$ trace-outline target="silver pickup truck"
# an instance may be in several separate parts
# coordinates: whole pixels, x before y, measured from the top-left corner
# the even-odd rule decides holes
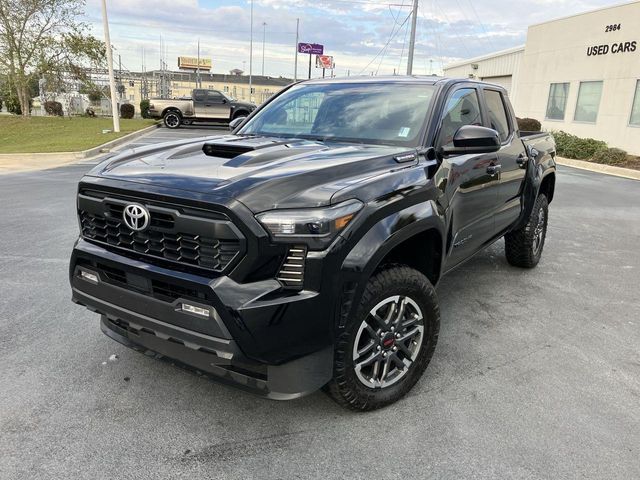
[[[152,98],[149,108],[149,114],[154,118],[162,118],[166,127],[173,129],[196,122],[222,122],[227,123],[237,118],[247,116],[257,108],[255,104],[247,102],[242,102],[228,96],[218,90],[194,89],[191,96],[177,99],[170,99]]]

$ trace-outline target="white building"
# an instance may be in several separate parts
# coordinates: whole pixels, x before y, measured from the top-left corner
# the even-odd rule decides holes
[[[579,136],[605,140],[610,146],[622,148],[633,154],[640,154],[640,0],[626,4],[610,7],[530,26],[525,46],[511,49],[449,65],[444,68],[445,77],[471,77],[502,85],[508,90],[517,116],[539,119],[546,130],[562,130]]]

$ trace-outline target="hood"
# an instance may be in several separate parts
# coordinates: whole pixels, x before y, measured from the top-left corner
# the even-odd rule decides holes
[[[394,157],[414,150],[403,147],[318,142],[306,140],[226,135],[156,145],[126,152],[99,165],[89,175],[179,189],[236,199],[256,213],[275,208],[296,208],[330,205],[332,196],[338,191],[377,175],[383,174],[399,166]]]

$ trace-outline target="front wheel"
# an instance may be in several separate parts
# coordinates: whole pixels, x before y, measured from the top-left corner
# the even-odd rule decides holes
[[[438,337],[440,316],[435,291],[427,278],[419,272],[406,266],[392,265],[376,273],[368,282],[356,315],[339,338],[334,355],[334,376],[325,389],[336,402],[345,407],[356,410],[371,410],[383,407],[400,399],[412,388],[422,375],[432,357]]]
[[[541,257],[546,237],[548,218],[548,202],[547,198],[544,194],[540,194],[537,198],[527,223],[522,227],[505,235],[505,252],[508,263],[514,266],[525,268],[532,268],[537,265]]]
[[[182,120],[180,113],[174,111],[170,111],[165,114],[163,118],[165,126],[170,129],[175,129],[181,126]]]

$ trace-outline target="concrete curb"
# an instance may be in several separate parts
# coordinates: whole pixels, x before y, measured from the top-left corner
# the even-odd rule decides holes
[[[636,170],[608,165],[579,160],[563,158],[564,157],[556,157],[557,164],[581,169],[599,173],[637,180],[640,180],[640,170]]]
[[[82,160],[94,158],[108,152],[114,148],[130,142],[144,135],[161,126],[159,123],[141,129],[87,150],[75,152],[31,153],[0,154],[0,174],[5,173],[15,173],[52,168],[69,164]]]

